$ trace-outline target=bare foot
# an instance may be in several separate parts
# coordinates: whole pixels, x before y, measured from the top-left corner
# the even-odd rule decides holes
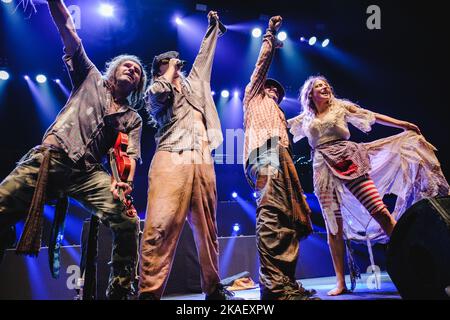
[[[328,292],[327,293],[328,296],[337,296],[343,294],[348,293],[348,289],[344,286],[345,287],[339,286],[337,286],[337,287],[333,289]]]

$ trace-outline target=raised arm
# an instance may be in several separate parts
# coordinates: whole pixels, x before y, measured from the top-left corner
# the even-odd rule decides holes
[[[206,33],[203,39],[198,53],[188,77],[188,78],[201,80],[206,82],[210,82],[213,61],[217,42],[220,33],[219,26],[219,18],[217,12],[211,10],[208,14],[208,19],[209,25]]]
[[[400,120],[381,114],[373,112],[372,113],[375,117],[375,123],[381,124],[386,126],[398,128],[406,130],[410,130],[414,131],[418,134],[421,134],[420,130],[416,125],[409,122]],[[347,110],[351,113],[349,114],[355,114],[360,113],[361,108],[358,107],[354,105],[348,104],[350,105],[346,105]]]
[[[267,77],[268,71],[272,61],[275,49],[279,45],[276,41],[275,35],[281,26],[282,22],[281,16],[275,16],[270,19],[267,31],[263,37],[263,40],[260,52],[256,63],[255,68],[251,76],[250,82],[247,86],[244,101],[244,106],[258,93],[263,89],[264,84]]]
[[[73,55],[81,42],[81,41],[76,32],[75,26],[68,10],[66,6],[62,0],[48,0],[48,4],[50,13],[57,28],[62,39],[64,45],[64,49],[65,53],[69,55]]]
[[[50,12],[54,22],[59,32],[63,42],[65,55],[64,55],[63,59],[65,63],[73,86],[72,90],[77,89],[86,78],[92,70],[96,70],[99,76],[101,76],[99,72],[87,56],[82,45],[81,39],[79,37],[76,32],[75,26],[67,8],[62,0],[47,0]]]
[[[414,124],[409,122],[396,119],[382,114],[376,113],[375,112],[376,123],[382,124],[387,126],[399,128],[406,130],[410,130],[414,131],[418,134],[420,135],[421,133],[419,127]]]

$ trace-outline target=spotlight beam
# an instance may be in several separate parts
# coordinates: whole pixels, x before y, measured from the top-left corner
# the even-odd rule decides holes
[[[221,95],[221,97],[226,98],[228,98],[230,96],[230,92],[227,90],[222,90]]]
[[[310,38],[308,43],[309,43],[310,46],[312,46],[317,42],[317,38],[314,36]]]
[[[8,72],[4,70],[0,70],[0,80],[4,80],[4,81],[8,80],[10,76]]]
[[[261,37],[262,33],[262,30],[259,28],[254,28],[252,31],[252,35],[254,38],[258,38]]]
[[[287,33],[283,31],[277,34],[279,35],[277,36],[278,40],[283,41],[285,41],[287,38]]]
[[[101,3],[99,7],[99,12],[102,16],[107,17],[113,17],[114,15],[114,6],[110,5],[111,4]]]

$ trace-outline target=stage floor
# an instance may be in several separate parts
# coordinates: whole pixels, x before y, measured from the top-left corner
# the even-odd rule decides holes
[[[350,294],[346,294],[334,297],[327,296],[327,292],[333,288],[335,279],[334,277],[315,278],[307,279],[302,279],[301,282],[305,288],[309,289],[313,288],[318,292],[316,296],[324,300],[386,300],[401,299],[401,298],[387,273],[382,272],[380,275],[380,289],[375,289],[375,277],[370,274],[362,274],[361,279],[357,279],[357,285],[355,291]],[[204,294],[184,294],[182,295],[172,295],[163,297],[163,300],[204,300]],[[259,300],[259,288],[240,291],[235,292],[237,297],[241,297],[247,300]],[[347,284],[351,283],[349,278],[347,275],[346,280]]]

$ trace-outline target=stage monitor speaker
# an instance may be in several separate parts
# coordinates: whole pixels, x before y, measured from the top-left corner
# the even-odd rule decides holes
[[[450,299],[446,289],[450,284],[450,196],[444,196],[421,200],[409,208],[399,220],[392,234],[387,251],[387,271],[403,299]]]

